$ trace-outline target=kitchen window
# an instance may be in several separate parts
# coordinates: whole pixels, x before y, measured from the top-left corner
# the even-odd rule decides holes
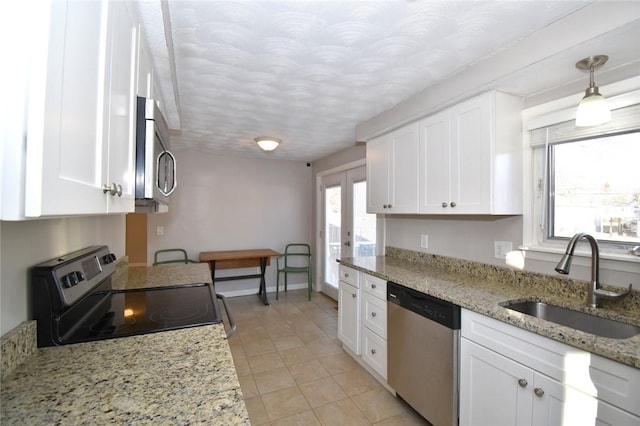
[[[604,250],[626,252],[631,248],[640,244],[640,176],[638,172],[640,165],[640,103],[613,110],[612,123],[594,128],[577,128],[573,119],[530,130],[530,145],[532,149],[534,198],[532,215],[534,219],[533,245],[541,247],[564,247],[568,239],[578,232],[585,232],[594,236]]]
[[[548,222],[546,237],[551,239],[570,238],[577,232],[586,232],[594,236],[600,243],[620,246],[640,244],[640,177],[637,173],[640,163],[640,131],[609,136],[599,136],[582,140],[562,142],[550,145],[547,150],[548,168],[547,218]]]

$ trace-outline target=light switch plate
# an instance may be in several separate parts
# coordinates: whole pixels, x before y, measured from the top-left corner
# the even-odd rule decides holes
[[[164,234],[164,227],[162,226],[157,226],[156,230],[156,234],[159,236],[165,235]]]

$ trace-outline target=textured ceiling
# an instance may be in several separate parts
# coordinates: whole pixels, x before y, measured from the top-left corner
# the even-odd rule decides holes
[[[175,78],[172,87],[177,104],[178,123],[170,118],[171,127],[181,127],[172,140],[173,148],[236,155],[312,161],[355,144],[354,127],[415,94],[462,71],[585,5],[584,1],[248,1],[194,1],[170,0],[164,4],[164,19],[170,31],[169,50],[173,52]],[[284,141],[274,153],[262,154],[253,140],[256,136],[275,136]]]

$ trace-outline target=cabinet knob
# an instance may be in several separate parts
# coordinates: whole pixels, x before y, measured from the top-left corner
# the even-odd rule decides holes
[[[122,190],[122,186],[115,183],[110,184],[112,185],[104,184],[103,185],[103,193],[110,193],[110,195],[114,196],[118,195],[117,196],[121,197],[123,192]]]
[[[376,354],[376,350],[375,349],[371,349],[371,354],[374,355]]]
[[[358,296],[355,294],[356,293],[352,294],[352,298],[356,298]]]
[[[372,317],[376,317],[377,313],[376,315],[376,312],[372,312],[371,315]]]
[[[376,288],[376,284],[371,284],[371,288],[374,289]]]
[[[452,208],[456,207],[456,203],[455,202],[451,202],[450,205]]]
[[[442,205],[443,208],[445,208],[449,205],[445,202],[443,202]]]
[[[527,380],[523,379],[519,379],[518,382],[519,386],[523,388],[525,388],[528,384]]]
[[[387,208],[387,204],[383,204],[383,208],[386,209]]]
[[[534,394],[538,397],[542,397],[544,394],[544,393],[543,389],[539,388],[535,388],[534,390]]]
[[[345,277],[349,277],[349,273],[345,273],[344,275]]]
[[[388,204],[388,208],[392,208],[392,204]]]

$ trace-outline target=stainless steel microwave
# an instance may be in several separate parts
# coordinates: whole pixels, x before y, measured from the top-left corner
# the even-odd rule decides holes
[[[137,102],[136,151],[136,176],[135,203],[137,212],[154,212],[159,210],[157,205],[169,205],[169,196],[175,191],[177,186],[176,171],[176,161],[174,155],[169,151],[170,145],[168,125],[157,105],[153,99],[138,97]]]

